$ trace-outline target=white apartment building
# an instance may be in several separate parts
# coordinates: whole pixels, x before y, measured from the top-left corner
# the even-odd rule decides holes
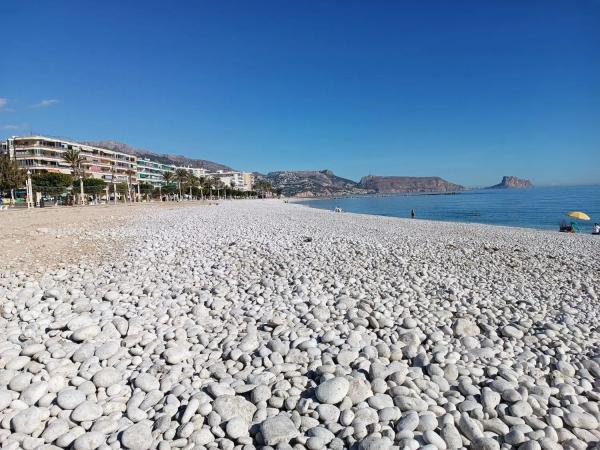
[[[208,170],[204,168],[188,167],[176,167],[185,169],[191,174],[198,178],[202,178],[207,176],[209,174]]]
[[[17,161],[20,166],[33,172],[50,172],[72,174],[72,169],[64,158],[65,151],[72,149],[78,150],[80,155],[84,160],[82,165],[87,177],[103,179],[111,182],[114,172],[116,182],[126,182],[131,178],[135,179],[135,174],[137,170],[137,160],[135,156],[103,148],[83,144],[63,139],[44,136],[36,135],[32,136],[16,137],[9,138],[6,142],[6,147],[11,158]]]
[[[243,191],[251,191],[254,183],[254,177],[251,173],[247,172],[229,171],[224,171],[220,170],[215,173],[209,174],[212,176],[220,179],[226,185],[235,189]]]
[[[177,168],[176,166],[157,162],[146,158],[137,158],[137,181],[143,183],[149,183],[156,187],[166,184],[164,180],[164,174],[168,172],[174,173]]]
[[[255,179],[254,174],[250,172],[242,172],[242,176],[244,184],[244,191],[252,191],[254,187]]]
[[[178,169],[184,169],[198,178],[211,177],[217,177],[226,185],[235,189],[245,191],[251,191],[254,183],[254,176],[251,172],[228,171],[221,170],[213,173],[204,168],[188,167],[180,167],[173,165],[160,163],[146,158],[137,158],[136,156],[104,148],[79,143],[61,138],[57,138],[39,135],[30,136],[14,136],[0,143],[0,153],[6,153],[22,167],[34,173],[39,172],[50,172],[72,174],[72,168],[64,158],[64,153],[71,149],[78,150],[80,155],[84,160],[82,164],[86,177],[99,178],[110,182],[115,174],[115,182],[142,182],[149,183],[157,187],[164,185],[164,173],[169,172],[174,172]]]

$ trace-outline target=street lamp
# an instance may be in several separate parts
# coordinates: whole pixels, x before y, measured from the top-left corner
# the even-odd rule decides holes
[[[32,208],[33,206],[33,193],[32,188],[31,171],[27,170],[26,176],[27,174],[27,204],[28,208]]]
[[[114,176],[113,177],[113,189],[114,203],[116,206],[117,202],[117,195],[116,180]]]
[[[80,174],[79,176],[80,186],[80,202],[83,206],[84,202],[84,193],[83,178]]]

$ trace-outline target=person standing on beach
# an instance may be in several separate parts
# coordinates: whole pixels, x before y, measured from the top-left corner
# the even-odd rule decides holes
[[[414,219],[416,215],[416,212],[414,208],[412,209],[411,210],[411,218],[413,218]]]

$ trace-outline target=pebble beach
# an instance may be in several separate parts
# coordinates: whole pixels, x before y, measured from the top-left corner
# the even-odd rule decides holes
[[[0,271],[0,445],[2,449],[224,449],[393,450],[502,449],[541,450],[599,448],[600,433],[600,238],[592,236],[515,228],[402,219],[332,212],[274,200],[226,202],[181,208],[149,208],[108,228],[86,229],[85,241],[98,242],[118,241],[118,252],[60,265],[60,252],[54,253],[57,264],[35,274],[24,267]]]

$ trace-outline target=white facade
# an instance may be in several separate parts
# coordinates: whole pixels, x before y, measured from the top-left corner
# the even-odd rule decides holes
[[[203,168],[187,167],[176,167],[185,169],[190,173],[195,176],[195,177],[200,178],[207,176],[209,174],[207,170],[208,169]]]
[[[168,172],[172,173],[178,168],[175,166],[161,163],[145,158],[138,158],[137,163],[137,180],[141,183],[149,183],[156,187],[161,186],[165,184],[164,178],[164,174]]]
[[[50,172],[72,174],[72,169],[63,156],[69,150],[77,150],[83,159],[82,166],[87,177],[103,179],[111,182],[114,172],[115,182],[127,182],[132,176],[134,180],[137,169],[137,158],[133,155],[94,146],[87,145],[59,138],[36,135],[36,136],[13,137],[7,140],[7,147],[10,155],[18,164],[34,173],[39,172]]]
[[[220,170],[215,173],[212,173],[211,175],[220,179],[224,184],[237,190],[246,191],[252,190],[254,179],[253,175],[248,172],[228,171],[224,171]]]
[[[86,177],[99,178],[111,182],[114,174],[115,182],[134,182],[149,183],[157,187],[165,184],[163,176],[167,172],[174,172],[178,169],[184,169],[198,178],[215,177],[221,180],[224,184],[237,190],[246,191],[251,191],[254,183],[254,176],[250,172],[226,171],[209,172],[206,168],[188,167],[180,167],[155,161],[108,149],[79,143],[68,140],[38,135],[33,136],[13,137],[0,142],[0,153],[6,153],[21,166],[33,172],[50,172],[72,174],[72,169],[63,156],[69,150],[77,150],[83,159],[82,165]]]

